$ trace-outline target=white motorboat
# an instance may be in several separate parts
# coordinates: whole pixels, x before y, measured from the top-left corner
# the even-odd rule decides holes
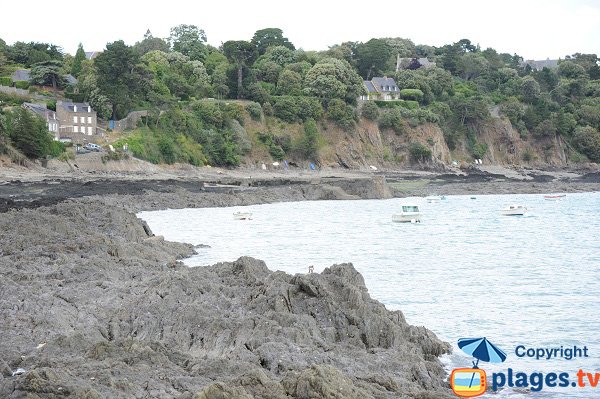
[[[233,214],[234,219],[237,220],[251,220],[252,218],[252,213],[248,212],[237,212]]]
[[[550,201],[558,201],[563,199],[566,198],[566,194],[560,194],[556,195],[544,195],[544,199]]]
[[[424,199],[428,202],[426,203],[439,203],[442,199],[441,197],[437,196],[429,196]]]
[[[394,222],[417,223],[421,221],[420,218],[421,214],[418,206],[416,205],[401,205],[401,212],[397,214],[392,215],[392,221]]]
[[[502,214],[506,216],[521,216],[525,215],[526,212],[527,214],[527,208],[521,205],[510,205],[502,210]]]

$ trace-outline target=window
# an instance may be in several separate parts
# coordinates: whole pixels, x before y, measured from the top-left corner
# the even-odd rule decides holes
[[[79,131],[78,126],[73,126],[73,131],[76,133]]]
[[[88,127],[87,129],[88,135],[92,135],[92,127]]]
[[[78,123],[78,117],[77,116],[73,116],[73,123]]]
[[[92,124],[92,119],[89,115],[87,118],[87,122],[88,124]]]

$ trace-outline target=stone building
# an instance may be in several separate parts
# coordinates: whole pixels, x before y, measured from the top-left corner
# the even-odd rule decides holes
[[[87,136],[91,136],[97,134],[97,114],[88,103],[75,103],[58,101],[56,105],[56,117],[59,123],[59,133],[60,137],[73,137],[78,135]]]

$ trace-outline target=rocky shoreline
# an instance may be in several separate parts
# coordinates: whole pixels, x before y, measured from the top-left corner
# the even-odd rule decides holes
[[[188,268],[176,260],[194,253],[190,245],[167,242],[153,235],[146,224],[124,209],[89,200],[72,200],[45,207],[9,211],[0,218],[1,275],[0,284],[0,398],[218,398],[450,398],[444,370],[437,357],[451,349],[426,328],[409,326],[400,311],[390,312],[370,297],[361,275],[349,264],[332,266],[320,274],[294,275],[270,271],[263,262],[248,258],[204,268]]]
[[[387,198],[412,195],[500,192],[600,191],[600,177],[597,172],[586,175],[518,178],[485,172],[462,175],[427,174],[275,177],[212,176],[208,178],[101,178],[6,181],[0,187],[0,337],[0,398],[245,398],[452,398],[438,357],[451,349],[427,328],[408,326],[401,312],[391,312],[370,297],[361,275],[350,265],[333,265],[320,274],[294,275],[270,271],[262,261],[248,258],[204,268],[188,268],[178,261],[194,252],[190,245],[169,242],[153,235],[148,226],[134,215],[137,211],[189,207],[210,207],[304,200]]]

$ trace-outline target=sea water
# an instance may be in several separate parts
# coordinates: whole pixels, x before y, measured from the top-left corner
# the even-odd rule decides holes
[[[198,254],[183,261],[190,266],[210,265],[222,261],[231,261],[245,255],[264,260],[269,268],[290,273],[306,273],[311,265],[316,273],[333,264],[351,262],[364,277],[371,296],[385,304],[388,309],[401,310],[410,324],[426,326],[440,338],[453,344],[454,353],[442,359],[449,371],[458,367],[469,367],[473,358],[463,353],[455,343],[462,337],[486,337],[509,355],[503,364],[479,363],[489,376],[495,372],[506,372],[508,368],[528,373],[569,372],[571,381],[576,381],[577,370],[600,373],[600,193],[569,194],[561,201],[547,201],[540,195],[488,195],[450,196],[438,203],[428,203],[422,198],[379,200],[293,202],[237,207],[170,210],[139,213],[140,217],[148,222],[153,232],[170,240],[211,246],[197,249]],[[500,397],[600,398],[600,384],[595,388],[545,388],[540,392],[524,393],[510,389],[501,390]],[[588,357],[570,359],[558,358],[547,360],[516,356],[514,349],[520,345],[530,348],[588,347]],[[392,215],[399,212],[401,204],[417,204],[422,212],[421,223],[393,223]],[[501,209],[512,204],[522,204],[530,210],[525,216],[502,216]],[[253,212],[252,220],[234,220],[233,212]]]

